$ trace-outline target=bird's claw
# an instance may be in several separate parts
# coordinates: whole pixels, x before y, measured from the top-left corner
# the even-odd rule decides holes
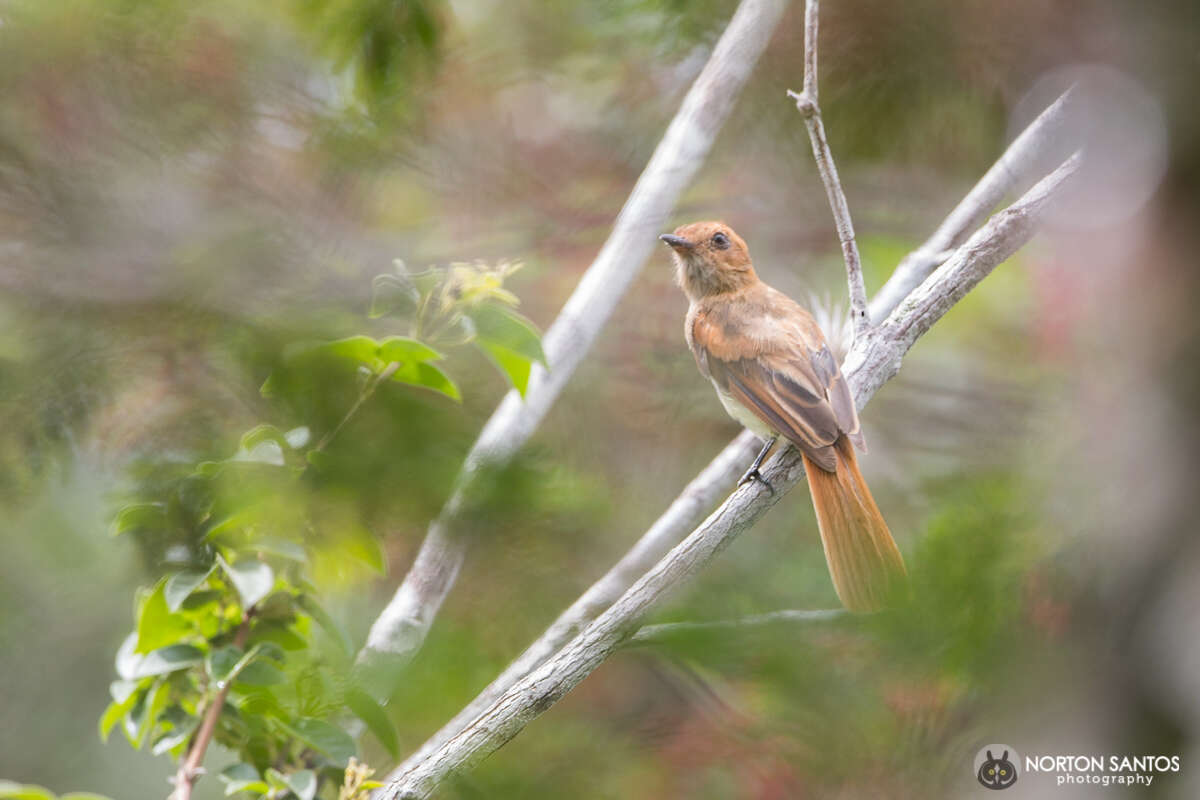
[[[758,482],[767,488],[771,495],[775,495],[775,490],[769,481],[767,481],[756,466],[747,471],[738,481],[738,487],[753,482]]]

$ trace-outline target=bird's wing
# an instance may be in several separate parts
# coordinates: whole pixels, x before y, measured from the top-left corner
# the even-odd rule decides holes
[[[720,390],[726,392],[767,424],[798,446],[818,464],[832,471],[837,465],[832,446],[843,432],[857,443],[861,440],[857,415],[846,383],[819,330],[805,315],[794,324],[756,325],[750,330],[725,324],[716,324],[706,315],[697,316],[692,332],[697,361],[703,360],[710,376]]]

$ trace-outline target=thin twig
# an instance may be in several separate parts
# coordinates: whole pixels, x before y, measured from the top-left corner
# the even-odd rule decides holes
[[[650,253],[678,197],[702,165],[722,125],[781,17],[786,0],[743,0],[686,97],[617,218],[611,234],[543,339],[549,370],[534,366],[524,400],[512,390],[489,419],[467,458],[449,501],[431,525],[412,567],[390,603],[373,624],[359,661],[380,696],[389,695],[398,679],[399,669],[420,647],[435,616],[454,583],[466,554],[466,544],[455,529],[456,517],[481,470],[506,463],[531,436],[587,352]]]
[[[763,467],[764,477],[776,490],[770,493],[758,483],[742,485],[701,525],[636,582],[617,602],[583,629],[571,642],[516,684],[483,713],[430,756],[393,779],[379,796],[385,800],[427,798],[446,776],[470,768],[519,733],[531,721],[551,707],[635,633],[644,615],[704,566],[775,504],[804,474],[800,454],[789,445]],[[1080,164],[1078,153],[1031,189],[1015,203],[988,222],[881,325],[855,344],[845,366],[846,377],[860,410],[884,382],[898,371],[901,357],[926,330],[988,273],[1030,239],[1049,203]]]
[[[742,617],[736,619],[701,622],[687,622],[667,623],[643,626],[624,643],[627,647],[657,644],[671,641],[680,636],[697,633],[724,632],[735,630],[744,630],[785,623],[807,623],[828,621],[850,616],[845,609],[795,610],[789,609]]]
[[[834,220],[846,268],[853,330],[855,340],[862,338],[869,330],[871,325],[861,264],[849,208],[826,137],[818,100],[818,56],[819,0],[806,0],[805,23],[805,49],[803,91],[799,93],[788,90],[788,96],[794,99],[808,129],[815,161],[826,192]]]
[[[219,687],[209,706],[185,757],[181,762],[174,778],[175,788],[169,800],[190,800],[195,783],[203,773],[201,766],[207,749],[214,735],[227,696],[233,682],[231,678]],[[247,610],[234,638],[234,645],[239,648],[243,648],[248,637],[251,617]]]
[[[322,451],[327,447],[362,406],[374,393],[380,384],[390,378],[400,367],[400,362],[391,362],[379,373],[371,376],[363,390],[351,407],[335,427],[324,436],[314,449],[318,452]]]

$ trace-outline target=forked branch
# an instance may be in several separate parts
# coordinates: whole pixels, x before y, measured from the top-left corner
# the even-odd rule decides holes
[[[427,798],[449,774],[468,769],[504,744],[572,689],[635,633],[646,613],[708,563],[740,533],[751,526],[803,476],[803,465],[797,450],[787,446],[763,467],[764,476],[777,491],[769,492],[756,482],[739,487],[707,520],[642,576],[618,601],[586,627],[562,649],[516,683],[479,716],[423,760],[396,776],[379,795],[386,800]],[[995,216],[932,275],[876,329],[855,343],[845,365],[846,376],[860,410],[881,385],[898,372],[901,359],[918,337],[1002,261],[1027,242],[1066,181],[1079,168],[1080,156],[1076,153],[1006,210]]]

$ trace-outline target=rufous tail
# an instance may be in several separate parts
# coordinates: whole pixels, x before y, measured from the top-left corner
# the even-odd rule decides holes
[[[906,571],[902,557],[858,467],[853,444],[843,435],[835,444],[837,463],[835,472],[826,471],[805,455],[804,463],[829,569],[835,589],[844,606],[852,612],[867,612],[879,610],[895,599],[905,583]]]

